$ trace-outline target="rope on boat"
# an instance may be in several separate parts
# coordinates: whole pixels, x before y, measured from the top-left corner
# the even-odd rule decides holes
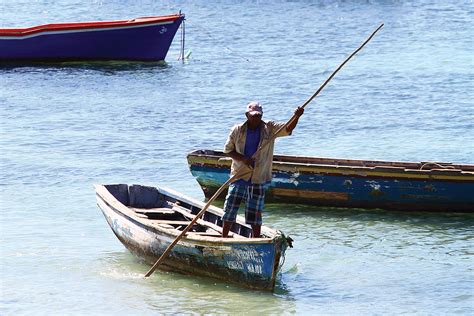
[[[438,163],[434,162],[427,162],[423,164],[420,168],[420,170],[423,170],[425,166],[433,165],[438,167],[442,169],[454,169],[454,167],[452,166],[444,166]]]
[[[181,27],[181,48],[180,53],[178,59],[178,60],[182,60],[182,63],[184,63],[186,58],[185,57],[185,52],[184,54],[185,46],[185,20],[187,19],[183,19]],[[181,15],[181,10],[180,13]]]
[[[282,256],[281,255],[280,260],[277,271],[280,271],[285,262],[286,258],[286,252],[284,252]],[[293,239],[290,237],[283,234],[283,238],[286,240],[288,247],[293,248]]]
[[[280,257],[280,263],[279,263],[277,271],[281,271],[281,269],[285,262],[286,256],[286,251],[283,255],[283,256]]]

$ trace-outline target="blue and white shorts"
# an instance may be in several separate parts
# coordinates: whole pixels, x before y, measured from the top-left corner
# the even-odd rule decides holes
[[[242,185],[233,183],[229,187],[228,193],[225,200],[224,209],[224,214],[222,218],[223,221],[234,222],[236,221],[236,217],[242,200],[246,200],[246,208],[245,213],[246,223],[252,225],[262,225],[262,215],[264,204],[266,185],[264,184],[258,184]]]

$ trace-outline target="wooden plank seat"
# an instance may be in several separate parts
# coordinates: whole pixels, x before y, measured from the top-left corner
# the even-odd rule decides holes
[[[172,208],[140,208],[130,207],[130,209],[136,213],[139,217],[143,218],[147,218],[155,224],[171,229],[177,229],[176,225],[186,226],[190,224],[192,220],[196,217],[195,215],[190,213],[189,210],[183,207],[176,204],[171,204]],[[216,224],[200,219],[198,219],[194,225],[200,225],[209,228],[215,232],[209,232],[209,230],[205,232],[188,232],[187,234],[203,235],[205,236],[220,237],[222,234],[222,228]],[[166,219],[154,219],[151,217],[158,217],[161,215],[166,218],[167,216],[171,216],[177,213],[189,219],[189,221]],[[249,238],[230,231],[228,236],[232,238]]]
[[[164,220],[154,219],[150,221],[154,222],[152,223],[160,224],[177,225],[188,225],[192,222],[191,221],[187,221],[169,220]]]
[[[216,232],[221,236],[222,234],[222,227],[219,226],[210,222],[205,221],[201,219],[198,219],[197,223],[199,224],[210,228]],[[180,213],[184,216],[191,219],[191,220],[195,218],[195,215],[190,213],[187,209],[180,206],[176,204],[175,203],[172,209]],[[248,238],[248,237],[237,234],[231,231],[228,233],[228,237],[235,238]],[[191,233],[195,233],[197,232],[193,232]]]
[[[130,207],[131,210],[137,213],[142,214],[172,214],[176,212],[170,208],[138,208]]]
[[[221,233],[213,231],[208,231],[204,232],[189,232],[186,234],[191,235],[198,235],[205,236],[220,237],[222,236]]]
[[[170,208],[140,208],[130,207],[131,210],[135,212],[136,215],[142,218],[147,218],[154,221],[157,220],[167,220],[174,221],[185,220],[185,217],[181,214]]]

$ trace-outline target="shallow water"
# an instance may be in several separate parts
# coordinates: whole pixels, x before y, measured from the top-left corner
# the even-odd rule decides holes
[[[474,163],[474,139],[472,2],[399,1],[237,2],[233,1],[163,4],[150,1],[56,1],[50,2],[2,0],[0,8],[1,26],[29,26],[54,22],[117,19],[173,13],[181,9],[186,15],[186,49],[193,53],[187,63],[179,63],[179,33],[164,63],[79,63],[0,66],[1,170],[1,282],[0,313],[5,314],[154,314],[158,313],[363,314],[470,314],[474,312],[473,241],[474,216],[467,214],[449,214],[348,210],[289,205],[268,205],[264,222],[292,236],[295,248],[289,250],[274,293],[256,292],[210,280],[157,271],[148,281],[140,277],[150,268],[134,258],[114,236],[96,206],[92,183],[137,183],[166,186],[203,200],[203,194],[188,170],[186,154],[195,148],[221,149],[231,125],[242,120],[245,104],[253,98],[263,102],[266,118],[283,121],[317,89],[331,73],[382,21],[386,26],[331,82],[307,109],[292,137],[277,141],[276,152],[282,154],[369,159]]]

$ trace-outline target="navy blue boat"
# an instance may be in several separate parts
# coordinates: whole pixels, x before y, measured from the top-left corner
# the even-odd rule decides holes
[[[215,278],[253,289],[266,290],[274,290],[276,277],[288,245],[291,245],[291,239],[279,231],[262,226],[262,238],[250,238],[252,229],[240,215],[233,226],[228,238],[222,238],[222,209],[210,206],[204,214],[176,245],[160,266],[160,269]],[[166,249],[195,217],[205,204],[163,187],[153,187],[138,185],[117,184],[113,185],[95,185],[96,191],[97,203],[114,233],[127,249],[151,265],[156,262]]]
[[[6,28],[0,29],[0,62],[38,61],[56,62],[61,61],[107,61],[111,60],[132,61],[159,61],[164,60],[174,37],[181,23],[184,19],[184,15],[180,13],[171,15],[150,17],[144,17],[127,20],[49,24],[26,28]]]

